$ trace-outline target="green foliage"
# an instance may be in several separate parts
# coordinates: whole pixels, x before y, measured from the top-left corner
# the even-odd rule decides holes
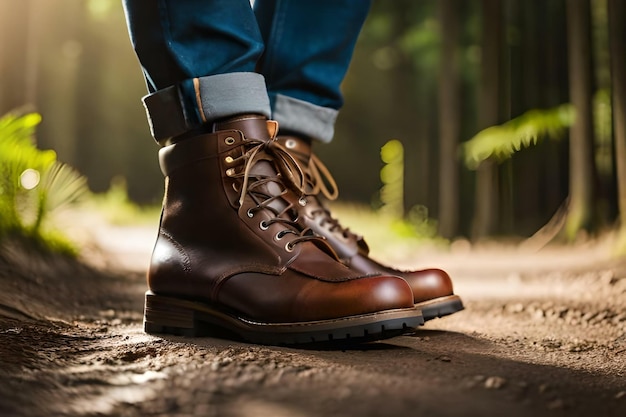
[[[112,0],[88,0],[86,4],[87,10],[93,19],[103,19],[107,17],[111,13],[113,8],[117,4]]]
[[[379,194],[382,205],[378,213],[383,216],[383,223],[397,236],[403,238],[435,239],[437,235],[437,223],[428,217],[428,209],[424,206],[413,206],[406,217],[404,213],[404,148],[401,142],[397,140],[389,140],[381,149],[381,159],[385,164],[380,172],[380,178],[383,184]]]
[[[340,219],[343,225],[358,233],[362,233],[375,258],[381,256],[388,259],[414,259],[416,251],[420,248],[434,247],[445,248],[449,242],[445,239],[437,236],[437,226],[435,221],[429,218],[427,209],[422,206],[416,206],[410,210],[406,218],[393,218],[386,216],[366,205],[351,203],[332,203],[331,208],[333,215]]]
[[[440,50],[439,23],[433,18],[429,18],[424,20],[418,24],[411,26],[400,40],[400,47],[411,59],[414,66],[418,70],[422,77],[429,76],[430,79],[436,79],[437,69],[439,64]]]
[[[537,109],[531,110],[501,125],[493,126],[481,131],[463,145],[464,156],[466,165],[472,169],[476,169],[482,161],[492,158],[499,160],[509,159],[516,151],[538,144],[539,140],[545,137],[556,139],[563,137],[566,131],[573,123],[575,115],[575,110],[571,104],[564,104],[551,109],[541,110]]]
[[[33,139],[36,127],[42,119],[39,114],[32,113],[27,115],[8,114],[0,119],[0,239],[10,235],[19,235],[32,238],[43,247],[56,251],[75,253],[75,249],[71,245],[60,233],[49,230],[43,227],[51,212],[79,198],[88,192],[85,179],[68,166],[57,161],[55,152],[51,150],[38,150]]]
[[[414,239],[419,241],[426,240],[436,243],[442,243],[446,240],[437,236],[437,231],[438,227],[437,222],[429,217],[427,206],[417,205],[410,209],[406,217],[400,218],[392,219],[390,223],[390,228],[397,237],[409,239]]]
[[[383,184],[380,193],[380,198],[383,205],[381,211],[393,217],[399,218],[403,218],[404,208],[404,151],[402,143],[397,140],[390,140],[381,149],[381,159],[385,164],[380,172],[380,178]]]

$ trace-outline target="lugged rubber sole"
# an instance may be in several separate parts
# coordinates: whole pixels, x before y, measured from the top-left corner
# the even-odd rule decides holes
[[[464,306],[459,295],[451,295],[449,296],[441,297],[415,304],[415,307],[421,309],[425,321],[446,316],[455,313],[464,309]]]
[[[389,338],[409,332],[425,322],[421,312],[418,308],[397,309],[362,315],[308,322],[286,323],[260,323],[217,310],[206,304],[172,297],[157,295],[148,290],[145,297],[144,330],[151,334],[171,334],[191,337],[206,336],[233,338],[259,344],[277,345],[352,343],[360,343]]]

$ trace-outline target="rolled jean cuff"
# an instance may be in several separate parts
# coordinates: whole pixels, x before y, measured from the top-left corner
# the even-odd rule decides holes
[[[334,135],[334,127],[338,112],[337,110],[312,104],[308,102],[283,95],[277,93],[274,105],[274,110],[272,116],[274,120],[278,121],[280,128],[286,131],[298,133],[317,140],[327,143],[331,141]]]
[[[186,80],[179,84],[155,92],[142,98],[145,108],[152,135],[158,143],[162,143],[173,137],[198,128],[205,124],[221,119],[239,114],[249,113],[262,114],[269,118],[271,114],[271,110],[264,77],[260,74],[249,72],[240,72],[208,76]]]

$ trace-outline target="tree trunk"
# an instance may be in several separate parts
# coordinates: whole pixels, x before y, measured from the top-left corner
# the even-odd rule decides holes
[[[618,203],[621,230],[626,230],[626,72],[626,31],[623,26],[626,19],[626,5],[623,0],[608,0],[609,31],[609,41],[611,68],[612,101],[614,134],[617,175]]]
[[[482,0],[482,34],[481,47],[482,51],[481,70],[478,98],[478,129],[483,129],[500,123],[501,69],[502,15],[502,2],[498,0]],[[483,162],[477,171],[476,184],[475,211],[472,235],[475,239],[493,234],[497,229],[499,219],[498,212],[498,168],[494,161],[488,160]]]
[[[592,63],[591,46],[591,13],[589,0],[567,0],[567,20],[570,99],[576,110],[576,116],[575,121],[570,131],[570,177],[569,182],[570,206],[565,225],[565,237],[572,241],[581,230],[590,230],[592,226],[595,173],[594,160],[592,105],[592,76],[591,67]]]
[[[25,69],[28,61],[29,17],[30,0],[20,1],[0,1],[0,72],[1,76],[0,81],[0,115],[4,114],[27,104],[27,77]]]
[[[440,133],[439,150],[439,234],[446,238],[452,238],[458,233],[459,211],[459,169],[457,153],[461,127],[460,69],[459,64],[459,34],[460,30],[459,19],[459,2],[455,0],[438,0],[440,35],[442,39],[442,46],[439,76],[439,129]]]
[[[40,70],[38,77],[38,109],[50,123],[43,123],[38,131],[38,142],[42,148],[54,148],[61,161],[77,167],[82,156],[77,150],[77,127],[80,117],[79,113],[85,103],[78,103],[78,73],[86,38],[80,33],[80,26],[86,17],[83,12],[87,5],[83,2],[64,2],[64,7],[60,8],[53,2],[46,0],[31,0],[36,9],[39,21],[55,21],[59,28],[50,34],[41,29],[38,37]],[[92,142],[89,135],[83,135],[82,140],[87,143]],[[93,113],[86,118],[94,125]],[[81,171],[88,176],[90,171]],[[90,65],[86,61],[83,65]],[[98,71],[92,68],[93,73]]]
[[[512,55],[510,62],[511,79],[510,86],[512,93],[510,97],[511,103],[511,116],[516,117],[530,109],[546,107],[542,102],[542,97],[547,88],[543,82],[545,41],[543,37],[545,33],[546,8],[543,0],[521,0],[517,2],[517,13],[511,13],[517,20],[521,34],[518,39],[519,45],[509,47]],[[540,215],[542,199],[540,195],[545,177],[544,150],[537,147],[527,149],[515,155],[511,162],[513,169],[514,197],[512,209],[515,213],[516,226],[513,232],[521,234],[528,234],[536,231],[539,226],[537,219]]]

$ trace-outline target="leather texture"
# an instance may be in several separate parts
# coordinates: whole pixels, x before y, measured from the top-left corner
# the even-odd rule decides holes
[[[278,136],[278,141],[298,160],[307,179],[303,194],[293,204],[298,207],[301,222],[325,238],[344,264],[354,271],[365,274],[380,273],[399,276],[406,280],[412,290],[415,304],[453,295],[453,285],[450,276],[443,270],[434,268],[412,271],[402,271],[379,263],[370,258],[368,246],[363,238],[340,225],[337,219],[333,218],[330,212],[321,202],[320,195],[329,199],[335,199],[338,193],[336,184],[327,169],[312,152],[311,145],[309,141],[296,136],[286,136]],[[459,298],[458,300],[459,309],[463,308]]]
[[[159,153],[160,164],[166,179],[166,188],[159,231],[148,274],[148,285],[153,294],[202,302],[226,312],[258,322],[289,323],[330,319],[374,313],[386,310],[413,308],[413,293],[404,279],[373,271],[361,272],[340,262],[331,246],[305,226],[297,222],[297,194],[283,184],[283,170],[297,179],[300,174],[292,159],[275,146],[277,125],[259,116],[243,116],[215,125],[213,132],[199,135],[162,148]]]

